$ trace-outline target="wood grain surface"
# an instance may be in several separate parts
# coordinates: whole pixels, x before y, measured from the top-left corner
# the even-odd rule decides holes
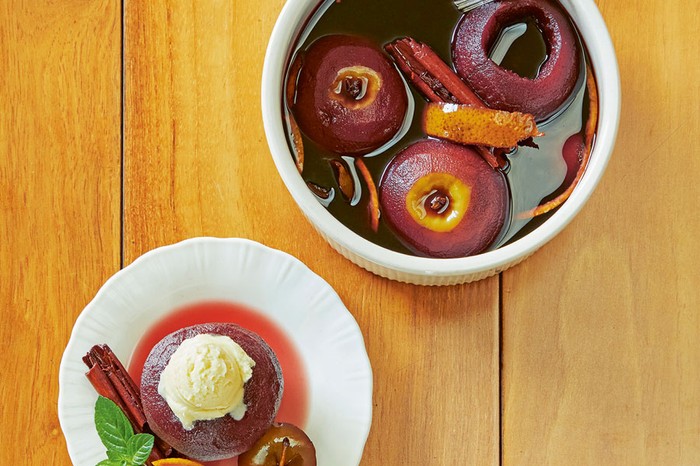
[[[2,313],[0,371],[0,464],[70,464],[57,418],[58,366],[76,317],[101,285],[120,265],[120,216],[121,10],[118,3],[108,1],[38,2],[1,1],[0,10],[0,306]]]
[[[689,58],[700,56],[700,1],[678,4],[657,0],[637,3],[632,16],[627,2],[603,0],[597,2],[607,22],[618,56],[623,94],[621,123],[616,149],[601,184],[577,219],[548,246],[520,266],[503,274],[503,465],[700,465],[700,241],[700,218],[695,207],[700,199],[700,158],[695,143],[700,135],[700,61]]]
[[[67,0],[61,2],[6,0],[0,3],[0,301],[2,309],[0,376],[0,464],[70,464],[56,413],[59,361],[77,314],[112,273],[152,248],[196,236],[246,237],[293,254],[332,285],[361,326],[374,372],[374,417],[362,465],[700,465],[700,245],[699,184],[700,96],[700,1],[652,0],[637,3],[597,0],[617,49],[623,85],[623,111],[617,147],[600,187],[571,225],[533,257],[496,277],[473,284],[442,288],[426,288],[386,281],[355,266],[333,251],[303,218],[275,171],[265,140],[260,111],[260,82],[265,46],[284,0],[125,1]]]
[[[262,128],[260,101],[260,77],[267,40],[283,1],[263,9],[255,2],[233,3],[226,1],[200,3],[156,1],[152,2],[127,2],[125,21],[126,92],[125,107],[125,258],[127,264],[149,249],[193,236],[236,236],[249,238],[294,254],[332,285],[362,328],[374,372],[374,422],[362,464],[399,464],[407,457],[414,464],[454,464],[467,458],[471,464],[498,464],[498,340],[498,279],[447,289],[428,289],[388,282],[356,267],[333,251],[302,217],[275,171]],[[470,447],[464,450],[451,448],[454,437]],[[441,385],[428,383],[426,377],[438,377]]]

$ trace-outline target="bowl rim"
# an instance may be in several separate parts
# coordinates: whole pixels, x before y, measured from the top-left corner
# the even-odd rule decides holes
[[[315,7],[330,0],[288,0],[283,8],[273,29],[265,56],[261,84],[262,115],[265,133],[273,160],[286,187],[305,216],[331,242],[380,267],[409,274],[436,276],[472,275],[499,269],[526,257],[548,242],[569,224],[587,201],[602,177],[613,150],[619,125],[621,105],[621,88],[618,64],[611,38],[601,14],[593,0],[561,0],[560,2],[573,20],[586,45],[598,86],[599,102],[599,119],[595,142],[588,165],[583,176],[567,201],[555,211],[553,215],[531,232],[515,241],[491,251],[472,256],[457,258],[430,258],[413,256],[384,248],[355,233],[330,214],[314,197],[299,174],[287,144],[283,123],[282,102],[282,88],[288,57],[299,33]]]
[[[84,446],[102,451],[93,422],[93,401],[98,395],[83,375],[86,369],[80,357],[94,344],[108,343],[117,354],[126,346],[132,353],[144,332],[130,332],[136,336],[131,343],[124,343],[125,338],[117,333],[112,339],[86,341],[85,335],[104,332],[114,332],[113,322],[97,325],[96,320],[112,312],[115,300],[119,300],[121,306],[132,306],[138,316],[149,314],[154,323],[183,305],[205,301],[222,301],[221,295],[201,297],[182,296],[180,281],[199,275],[204,267],[219,264],[231,254],[245,254],[253,264],[275,265],[280,275],[263,274],[263,269],[253,270],[253,276],[261,277],[266,285],[281,285],[274,290],[302,283],[302,293],[313,294],[318,301],[310,308],[307,301],[291,306],[304,309],[305,315],[320,323],[319,316],[328,319],[331,314],[335,326],[324,326],[323,339],[315,342],[324,345],[325,355],[343,355],[348,377],[345,386],[353,386],[353,399],[360,401],[361,406],[354,406],[353,419],[346,418],[346,425],[353,424],[354,436],[345,445],[351,449],[348,464],[359,464],[372,426],[374,388],[373,371],[363,332],[356,319],[333,287],[298,258],[286,252],[248,238],[203,236],[189,238],[173,243],[161,245],[144,253],[109,277],[100,287],[75,320],[58,367],[58,384],[57,413],[67,450],[73,464],[85,464],[85,455],[93,453]],[[133,293],[124,291],[124,287],[132,277],[143,274],[165,276],[170,287],[160,296],[180,296],[175,300],[183,301],[176,306],[165,305],[160,312],[145,311],[133,305]],[[319,371],[326,365],[319,365],[316,370],[303,355],[305,349],[296,347],[306,369],[306,381],[309,394],[305,431],[313,424],[316,429],[320,428],[318,421],[325,415],[314,412],[329,401],[328,391],[334,389],[325,382]],[[214,288],[221,289],[222,283],[245,282],[248,287],[251,267],[243,259],[234,266],[226,266],[224,270],[229,271],[231,267],[245,269],[248,273],[247,277],[222,275],[224,282],[211,282]],[[270,313],[263,303],[251,304],[248,299],[236,299],[231,301],[254,309],[274,322],[289,337],[289,329]],[[76,402],[75,382],[90,393],[89,406],[81,406],[78,411],[72,404]],[[189,258],[168,269],[178,271],[171,276],[158,267],[184,257]],[[300,316],[288,307],[275,306],[279,313],[294,317]],[[153,284],[147,280],[142,288],[136,291],[137,295],[149,294]],[[120,327],[126,326],[128,318],[121,315],[116,319]],[[314,396],[314,385],[320,384],[325,386]],[[335,389],[331,392],[336,396],[345,389]],[[258,292],[257,296],[269,296],[269,292]],[[308,327],[309,319],[298,319]],[[128,367],[129,359],[125,357],[121,361]],[[88,429],[94,438],[84,435]],[[311,317],[309,309],[313,309],[317,312]],[[207,257],[215,259],[207,262]]]

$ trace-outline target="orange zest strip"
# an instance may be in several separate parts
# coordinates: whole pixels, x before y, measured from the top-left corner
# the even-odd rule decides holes
[[[355,194],[355,183],[353,178],[344,164],[336,159],[332,159],[330,163],[340,190],[345,199],[349,200],[353,198]]]
[[[515,146],[520,140],[543,135],[537,128],[533,115],[516,112],[509,112],[485,108],[478,108],[466,105],[439,103],[429,103],[425,110],[423,123],[426,134],[462,144],[507,148]]]
[[[597,89],[594,77],[590,67],[587,70],[587,87],[590,101],[589,108],[589,117],[585,129],[585,142],[582,161],[573,180],[566,190],[555,198],[530,210],[518,214],[518,218],[523,219],[531,218],[548,212],[559,206],[568,199],[582,177],[590,158],[595,132],[597,126],[599,109]]]
[[[168,458],[164,459],[157,460],[152,462],[153,466],[204,466],[203,464],[195,461],[183,458]]]
[[[369,171],[361,158],[356,158],[356,166],[366,182],[370,195],[368,207],[370,219],[370,225],[373,231],[377,233],[378,228],[380,213],[379,201],[377,189]]]
[[[291,143],[293,151],[294,159],[297,168],[300,174],[303,172],[304,162],[304,147],[301,133],[297,123],[291,113],[287,113],[288,125],[291,131]]]

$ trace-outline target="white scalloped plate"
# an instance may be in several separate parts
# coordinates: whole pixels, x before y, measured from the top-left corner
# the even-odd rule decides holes
[[[81,359],[94,344],[107,343],[122,361],[127,362],[144,331],[173,310],[189,304],[212,300],[236,302],[259,311],[281,327],[299,351],[306,370],[309,393],[308,415],[304,429],[315,444],[319,465],[352,466],[359,464],[370,427],[372,411],[372,373],[361,332],[355,320],[330,285],[292,256],[246,239],[196,238],[150,251],[110,278],[78,317],[60,365],[58,411],[60,424],[66,439],[69,455],[75,465],[93,466],[107,456],[93,425],[94,405],[97,395],[84,375],[86,368]]]

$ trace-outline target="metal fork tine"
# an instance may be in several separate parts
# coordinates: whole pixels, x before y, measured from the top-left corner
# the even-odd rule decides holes
[[[478,7],[491,2],[495,0],[453,0],[455,5],[461,12],[465,13],[470,11]]]

